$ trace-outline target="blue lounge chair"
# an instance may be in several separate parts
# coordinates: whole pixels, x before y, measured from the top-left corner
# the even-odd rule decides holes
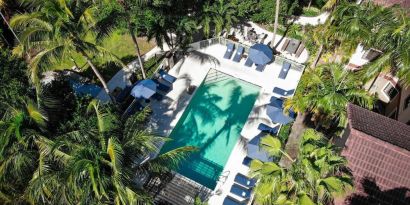
[[[239,62],[241,59],[244,51],[244,47],[240,46],[239,47],[237,50],[235,55],[233,59],[234,62]]]
[[[256,180],[254,179],[249,178],[246,176],[242,174],[238,173],[235,177],[234,181],[238,184],[243,186],[247,188],[251,188],[255,186],[256,182]]]
[[[281,79],[285,79],[290,69],[291,65],[291,64],[285,61],[282,65],[282,68],[280,72],[279,77]]]
[[[224,55],[225,60],[226,59],[230,59],[232,56],[234,48],[234,44],[230,43],[227,44],[227,49]]]
[[[157,89],[164,92],[169,92],[171,90],[172,86],[172,84],[167,84],[156,79],[152,80],[157,84]]]
[[[243,161],[242,164],[249,167],[250,166],[251,162],[253,159],[247,156],[246,156]]]
[[[285,90],[281,88],[276,87],[273,89],[273,93],[274,93],[284,96],[289,96],[293,94],[294,93],[294,89],[290,90]]]
[[[261,72],[265,69],[266,65],[257,65],[256,70],[260,72]]]
[[[247,189],[237,184],[233,184],[230,191],[231,193],[245,199],[249,199],[251,195],[251,191],[252,191],[251,189]]]
[[[253,65],[253,61],[248,57],[245,63],[245,66],[250,67]]]
[[[240,202],[237,200],[233,198],[228,195],[229,196],[226,196],[223,202],[223,205],[242,205],[246,203]]]
[[[161,78],[170,83],[174,83],[175,82],[177,78],[171,75],[170,75],[162,69],[161,68],[158,72],[161,77]]]
[[[263,123],[261,123],[258,125],[258,129],[262,131],[262,132],[269,133],[273,135],[276,135],[277,134],[279,130],[279,126],[273,127],[273,128]]]
[[[270,100],[269,106],[270,105],[277,108],[282,109],[283,107],[283,100],[279,98],[272,96]]]

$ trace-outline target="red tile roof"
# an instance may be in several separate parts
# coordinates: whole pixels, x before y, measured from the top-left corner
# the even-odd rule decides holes
[[[388,7],[391,6],[395,5],[399,5],[399,7],[410,8],[410,0],[373,0],[374,3],[377,4]]]
[[[367,204],[400,205],[410,204],[410,152],[407,146],[410,139],[410,129],[406,125],[354,105],[348,105],[348,112],[350,131],[349,135],[342,153],[348,160],[348,167],[350,168],[355,179],[355,192],[351,194],[343,200],[335,202],[337,204],[349,204],[354,205],[358,204],[363,205]]]

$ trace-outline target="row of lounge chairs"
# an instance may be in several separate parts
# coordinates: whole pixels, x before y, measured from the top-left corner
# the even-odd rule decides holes
[[[224,205],[241,205],[246,204],[249,200],[251,196],[253,187],[256,185],[256,179],[253,179],[246,176],[240,173],[239,173],[235,176],[234,181],[234,183],[231,188],[230,190],[230,194],[236,196],[236,198],[233,198],[233,197],[229,195],[224,199],[223,204]],[[238,198],[242,200],[235,199]]]
[[[224,55],[224,58],[227,59],[231,59],[235,49],[235,44],[232,43],[228,43],[227,45],[227,49]],[[245,49],[243,46],[239,46],[235,53],[235,55],[232,60],[235,62],[240,62],[240,61],[243,56]],[[252,60],[248,57],[246,61],[245,62],[245,66],[250,67],[254,64]],[[266,65],[256,65],[256,70],[262,72],[265,68]]]

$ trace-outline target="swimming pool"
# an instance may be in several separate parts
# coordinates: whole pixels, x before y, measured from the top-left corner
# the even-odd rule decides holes
[[[171,141],[166,143],[161,150],[162,153],[179,147],[188,145],[198,147],[199,151],[193,154],[186,160],[182,163],[177,172],[211,189],[215,188],[217,180],[223,169],[230,155],[233,148],[240,137],[240,133],[256,100],[259,93],[260,87],[235,78],[220,72],[211,70],[196,92],[180,119],[174,128],[170,135]]]

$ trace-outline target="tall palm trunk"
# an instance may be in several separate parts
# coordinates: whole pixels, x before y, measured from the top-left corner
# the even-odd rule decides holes
[[[107,84],[103,77],[96,67],[91,61],[87,54],[82,50],[80,50],[81,55],[83,56],[89,66],[90,66],[94,73],[100,81],[102,84],[103,88],[107,94],[111,97],[109,89]]]
[[[285,153],[288,153],[289,156],[283,156],[279,162],[282,167],[289,168],[292,164],[293,163],[291,159],[297,159],[297,155],[298,156],[301,139],[303,132],[307,129],[304,123],[306,116],[307,118],[307,113],[305,112],[303,113],[298,113],[298,114],[292,127],[291,132],[288,138],[288,140],[285,147]]]
[[[128,20],[128,26],[127,24],[133,42],[136,49],[136,54],[139,62],[140,68],[143,78],[144,79],[146,79],[146,74],[141,56],[139,45],[133,28],[130,20]],[[127,16],[130,18],[129,14],[131,12],[126,0],[117,0],[117,1],[123,8]]]
[[[316,57],[314,61],[313,62],[312,66],[310,67],[315,68],[317,66],[317,62],[318,63],[320,58],[322,54],[324,45],[322,44],[321,43]]]
[[[276,0],[275,16],[274,28],[273,37],[271,43],[271,47],[274,49],[276,49],[275,43],[275,39],[277,31],[278,25],[279,12],[280,0]]]
[[[9,24],[7,20],[1,11],[0,9],[0,14],[3,20],[6,24],[13,35],[15,37],[19,44],[21,44],[21,41],[20,40],[14,31]]]

